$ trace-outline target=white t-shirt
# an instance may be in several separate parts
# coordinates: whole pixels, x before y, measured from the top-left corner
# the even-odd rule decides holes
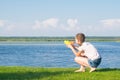
[[[84,51],[84,55],[88,57],[89,59],[93,60],[99,58],[100,58],[100,56],[97,50],[92,44],[88,42],[84,42],[83,44],[82,42],[82,45],[78,47],[78,50],[81,51],[83,50]]]

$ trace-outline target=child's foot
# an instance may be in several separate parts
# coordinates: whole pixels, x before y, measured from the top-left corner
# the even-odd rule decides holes
[[[90,73],[96,70],[96,68],[91,68]]]
[[[74,71],[77,72],[85,72],[85,69],[81,70],[81,69]]]

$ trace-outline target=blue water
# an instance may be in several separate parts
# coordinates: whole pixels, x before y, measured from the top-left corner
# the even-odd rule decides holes
[[[40,43],[32,43],[24,44],[16,43],[12,44],[6,43],[1,43],[0,46],[0,66],[27,66],[44,67],[79,67],[79,65],[74,62],[74,57],[75,57],[70,49],[66,47],[63,43],[46,43],[48,44]],[[120,43],[118,42],[92,42],[93,45],[97,48],[99,53],[100,53],[102,57],[102,61],[99,67],[102,68],[120,68]]]

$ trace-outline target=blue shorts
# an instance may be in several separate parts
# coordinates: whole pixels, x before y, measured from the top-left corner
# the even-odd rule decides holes
[[[97,68],[98,66],[101,62],[101,58],[99,58],[94,60],[88,59],[88,62],[91,67]]]

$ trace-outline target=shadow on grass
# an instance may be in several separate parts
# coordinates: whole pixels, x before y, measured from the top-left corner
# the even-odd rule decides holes
[[[120,69],[116,68],[102,68],[104,69],[100,68],[102,69],[98,69],[94,72],[102,72],[115,71],[120,71]]]
[[[33,79],[38,80],[39,79],[40,80],[44,78],[50,79],[51,78],[58,75],[67,74],[71,73],[71,71],[59,71],[53,72],[49,72],[45,71],[47,72],[28,72],[22,73],[24,72],[9,73],[0,73],[0,80],[32,80]]]

